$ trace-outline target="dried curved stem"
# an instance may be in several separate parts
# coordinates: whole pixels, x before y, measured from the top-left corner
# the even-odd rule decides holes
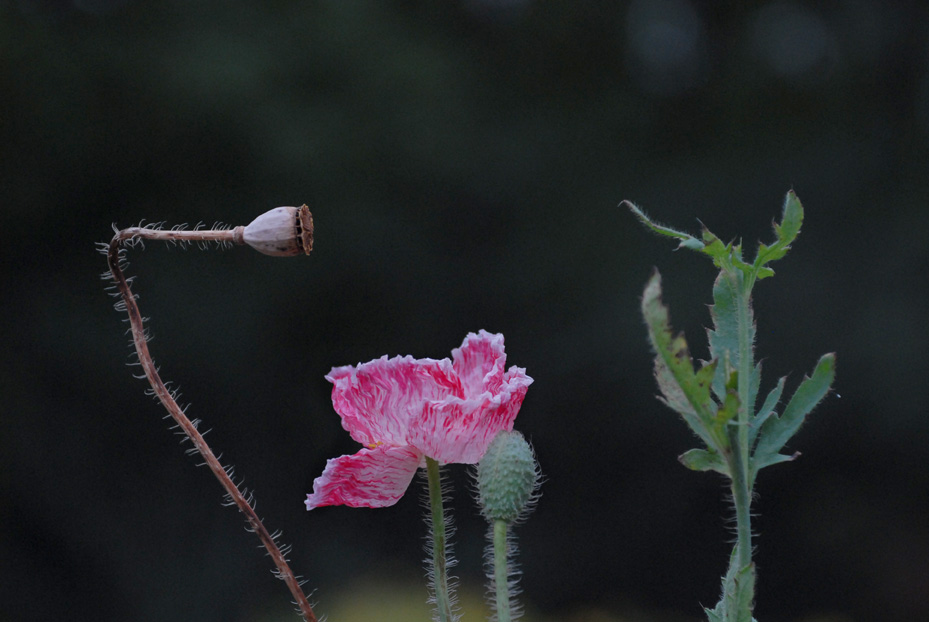
[[[241,226],[231,230],[220,229],[193,231],[159,230],[136,227],[118,231],[107,247],[107,258],[111,276],[127,312],[131,328],[132,340],[140,363],[155,395],[187,437],[191,440],[232,501],[244,515],[249,526],[259,538],[277,568],[276,575],[285,582],[306,622],[317,622],[316,617],[308,600],[282,552],[246,497],[239,489],[212,451],[203,437],[178,404],[160,377],[149,351],[139,307],[121,268],[121,254],[126,242],[142,238],[172,241],[215,242],[224,243],[232,242],[241,244]]]

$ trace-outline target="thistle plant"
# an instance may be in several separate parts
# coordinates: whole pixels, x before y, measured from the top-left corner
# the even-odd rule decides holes
[[[741,243],[724,243],[704,226],[699,238],[653,222],[634,204],[623,202],[654,233],[677,239],[680,247],[708,256],[720,271],[713,286],[712,329],[708,329],[710,360],[695,368],[684,335],[673,336],[667,307],[662,303],[661,277],[656,269],[644,290],[642,310],[655,355],[655,374],[663,402],[682,416],[684,421],[705,445],[682,454],[679,459],[687,468],[699,471],[714,471],[728,478],[735,512],[735,543],[723,581],[721,599],[714,609],[705,609],[709,622],[752,622],[756,573],[752,555],[751,503],[755,481],[761,469],[797,458],[800,452],[782,453],[809,413],[829,391],[835,372],[835,355],[830,353],[820,357],[811,376],[804,378],[784,407],[779,406],[786,379],[782,377],[756,409],[761,382],[761,362],[755,363],[754,343],[756,330],[751,295],[756,282],[775,274],[768,264],[784,257],[799,233],[804,215],[800,201],[791,190],[786,198],[780,223],[774,222],[775,240],[769,245],[760,243],[754,260],[744,261]]]

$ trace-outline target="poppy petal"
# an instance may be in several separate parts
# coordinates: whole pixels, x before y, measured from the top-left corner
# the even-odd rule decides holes
[[[458,463],[473,464],[478,462],[497,433],[503,430],[511,430],[532,379],[526,375],[524,369],[513,367],[506,374],[508,382],[500,386],[501,392],[495,395],[486,392],[479,397],[465,400],[454,398],[427,404],[421,416],[410,426],[410,443],[424,454],[444,463]]]
[[[387,507],[396,503],[406,491],[413,477],[423,461],[423,456],[413,448],[380,446],[372,449],[363,448],[357,453],[328,460],[322,475],[315,479],[313,493],[308,495],[305,504],[308,510],[327,505],[346,505],[352,507]]]
[[[326,378],[333,383],[332,399],[334,408],[342,418],[342,425],[357,442],[369,447],[384,444],[398,446],[407,445],[410,419],[420,414],[424,401],[443,399],[451,395],[463,395],[461,387],[449,360],[415,359],[410,356],[389,358],[385,357],[356,366],[334,368]]]
[[[491,334],[484,330],[480,330],[477,334],[469,333],[463,342],[461,347],[452,350],[453,366],[468,397],[476,397],[487,391],[497,393],[503,380],[506,357],[504,347],[504,336],[500,334]]]

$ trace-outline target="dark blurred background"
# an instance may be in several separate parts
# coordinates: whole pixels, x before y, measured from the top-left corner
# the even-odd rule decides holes
[[[823,352],[838,352],[836,387],[789,446],[803,458],[763,471],[757,485],[757,617],[761,622],[929,620],[929,405],[926,320],[929,260],[929,11],[923,2],[698,2],[687,0],[582,3],[552,0],[171,2],[0,1],[0,200],[2,204],[2,414],[0,472],[0,620],[294,620],[286,590],[207,470],[196,467],[129,366],[126,326],[98,277],[107,265],[93,245],[138,222],[245,224],[271,206],[308,203],[316,219],[316,248],[310,258],[273,259],[244,248],[204,251],[149,245],[128,255],[162,374],[178,384],[216,449],[257,494],[259,513],[293,545],[293,564],[330,620],[425,620],[420,482],[392,509],[304,508],[303,501],[328,458],[357,450],[330,406],[329,368],[396,354],[441,358],[478,328],[505,333],[508,363],[525,367],[534,380],[516,425],[533,443],[546,476],[541,504],[518,533],[527,621],[693,621],[716,602],[729,551],[731,513],[720,477],[684,470],[675,457],[697,444],[682,422],[658,402],[638,297],[654,265],[661,270],[675,328],[686,330],[695,355],[704,356],[713,268],[709,262],[645,231],[618,203],[629,198],[661,221],[696,233],[699,219],[723,239],[742,237],[751,256],[792,187],[806,206],[806,222],[793,250],[757,288],[758,355],[765,360],[764,392],[786,373],[790,393]],[[467,467],[454,465],[457,570],[466,602],[481,598],[484,527],[470,499]],[[464,621],[482,619],[470,604]]]

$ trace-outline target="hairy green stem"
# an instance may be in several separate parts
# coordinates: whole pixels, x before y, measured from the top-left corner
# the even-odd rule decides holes
[[[750,310],[750,290],[739,289],[740,293],[737,297],[739,352],[738,389],[740,403],[738,415],[738,460],[737,468],[732,470],[732,489],[734,502],[736,506],[738,561],[740,569],[750,564],[752,554],[750,514],[751,495],[750,468],[749,425],[753,407],[750,403],[750,387],[754,364],[751,337],[752,320]]]
[[[448,579],[447,560],[447,536],[440,478],[440,466],[436,460],[426,457],[426,463],[432,525],[432,539],[433,585],[437,613],[439,622],[450,622],[454,619],[452,613]]]
[[[494,519],[493,524],[494,579],[495,581],[497,622],[510,622],[511,618],[508,573],[508,547],[507,538],[508,526],[507,522],[501,519]]]

